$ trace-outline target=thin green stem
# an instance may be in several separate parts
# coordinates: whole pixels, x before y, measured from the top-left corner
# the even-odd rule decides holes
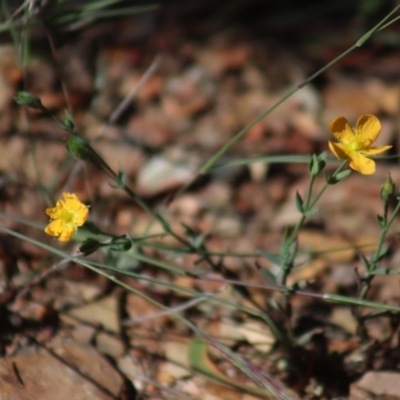
[[[313,177],[311,177],[309,185],[307,191],[307,197],[305,201],[306,206],[304,210],[304,213],[312,209],[324,193],[330,184],[326,181],[324,185],[320,191],[311,202],[312,188],[314,181]],[[306,217],[303,213],[293,230],[289,240],[291,244],[297,239],[298,233],[302,226],[306,218]],[[332,179],[340,172],[347,163],[347,160],[343,160],[342,162],[332,175]]]
[[[246,133],[266,116],[274,110],[281,104],[289,98],[299,90],[299,87],[293,88],[278,101],[273,105],[263,112],[250,123],[247,125],[226,144],[208,161],[200,168],[199,174],[207,174],[214,165],[218,160],[222,156],[235,144],[244,137]]]
[[[320,69],[304,81],[301,83],[297,85],[298,90],[302,89],[305,86],[317,77],[327,70],[332,66],[345,57],[350,53],[359,47],[357,44],[355,44],[342,53],[326,65]]]
[[[199,173],[200,175],[208,173],[219,159],[235,144],[244,137],[247,132],[255,125],[274,110],[285,101],[313,80],[346,56],[353,51],[361,46],[372,37],[375,32],[383,30],[385,28],[395,21],[395,19],[383,26],[384,22],[400,8],[400,5],[396,7],[384,18],[370,30],[365,34],[353,45],[333,60],[312,75],[304,81],[288,91],[283,97],[265,111],[261,113],[258,117],[245,127],[238,133],[201,167]]]
[[[289,239],[289,243],[291,244],[292,243],[296,240],[298,233],[306,218],[305,214],[303,213],[300,218],[298,222],[296,224],[293,230]],[[309,205],[311,201],[312,191],[313,185],[315,180],[315,176],[311,176],[308,186],[307,191],[306,198],[304,204],[304,212],[308,210],[309,210]]]
[[[293,247],[297,239],[299,232],[305,221],[307,217],[307,212],[313,208],[327,188],[332,184],[327,179],[324,185],[320,191],[312,201],[312,190],[315,179],[315,177],[311,175],[308,187],[303,212],[300,217],[292,231],[290,237],[284,241],[283,254],[281,254],[284,263],[282,266],[281,264],[282,272],[279,280],[282,286],[286,287],[286,282],[289,275],[294,266],[293,262],[295,257],[295,253],[297,253],[297,247],[295,250]],[[335,178],[339,172],[343,169],[347,162],[347,160],[343,160],[339,167],[335,170],[330,179]]]
[[[310,206],[310,208],[314,207],[314,206],[319,200],[325,191],[330,185],[327,183],[325,183],[323,188],[321,190],[316,196]],[[338,173],[342,171],[343,167],[347,164],[347,160],[343,160],[342,162],[332,175],[332,178],[334,178]]]
[[[385,225],[381,229],[381,230],[377,246],[373,256],[370,259],[367,265],[368,269],[366,275],[364,279],[362,279],[358,297],[361,301],[365,299],[370,289],[372,281],[375,275],[373,274],[376,270],[381,258],[382,250],[388,232],[393,222],[400,210],[400,202],[399,200],[389,220],[387,222],[387,204],[384,204],[384,210],[385,214],[384,219]],[[356,309],[354,312],[358,322],[358,331],[361,337],[365,339],[368,337],[367,331],[365,327],[365,318],[361,315],[360,310]]]
[[[400,199],[399,199],[394,211],[393,211],[392,215],[389,220],[387,224],[389,228],[391,226],[400,210]]]

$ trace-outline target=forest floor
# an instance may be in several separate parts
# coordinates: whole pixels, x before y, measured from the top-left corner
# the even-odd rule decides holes
[[[294,291],[285,300],[269,279],[278,268],[264,252],[279,254],[286,228],[295,226],[300,216],[295,200],[296,192],[305,197],[310,178],[307,162],[249,162],[250,158],[273,156],[306,156],[327,151],[329,159],[325,171],[328,176],[337,168],[328,147],[330,121],[344,115],[353,126],[360,115],[373,114],[379,118],[383,127],[375,145],[394,145],[386,155],[399,155],[400,103],[400,50],[391,39],[400,35],[398,22],[349,55],[293,95],[253,127],[218,160],[217,166],[199,178],[199,169],[249,123],[293,88],[355,43],[373,24],[350,15],[292,20],[296,11],[279,21],[279,15],[237,9],[229,15],[216,6],[189,6],[171,2],[156,12],[93,23],[74,32],[55,32],[38,27],[30,31],[30,61],[21,65],[21,53],[5,37],[0,48],[0,177],[0,313],[0,397],[10,399],[192,399],[196,400],[276,398],[281,399],[400,399],[399,314],[383,308],[363,319],[373,309],[321,298],[327,294],[359,299],[365,262],[376,250],[381,232],[376,216],[384,214],[380,188],[389,175],[395,184],[400,182],[400,171],[396,157],[376,160],[376,173],[366,176],[353,171],[346,179],[328,188],[317,204],[319,211],[307,219],[298,235],[295,265],[286,282]],[[103,231],[116,235],[132,235],[134,247],[126,254],[101,248],[81,260],[117,268],[100,275],[74,259],[85,234],[80,231],[67,245],[45,234],[46,210],[65,192],[75,193],[90,209],[90,221]],[[66,133],[48,114],[17,105],[12,99],[21,88],[39,97],[46,108],[61,119],[68,108],[78,130],[115,171],[124,170],[129,187],[153,210],[160,212],[173,230],[199,247],[197,253],[172,236],[163,235],[162,225],[94,166],[71,158],[66,151]],[[380,273],[372,278],[366,300],[399,308],[399,222],[395,220],[383,243],[388,252],[380,262]],[[250,364],[236,368],[232,359],[209,340],[198,341],[198,329]],[[262,371],[273,392],[269,395],[256,388],[254,371]],[[280,340],[259,313],[266,314],[292,341]],[[316,192],[325,184],[321,173],[314,182]],[[290,310],[281,307],[289,297]],[[389,214],[398,200],[389,203]]]

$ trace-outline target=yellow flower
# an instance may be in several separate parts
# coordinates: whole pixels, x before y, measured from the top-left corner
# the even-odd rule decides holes
[[[46,234],[57,237],[61,241],[65,242],[70,240],[78,227],[82,226],[87,220],[89,211],[87,206],[81,202],[75,194],[63,193],[64,200],[58,200],[55,208],[47,208],[45,212],[50,218],[50,223],[45,229]]]
[[[373,115],[367,114],[359,117],[356,123],[356,127],[352,128],[346,118],[342,117],[337,117],[330,123],[329,130],[340,143],[337,143],[329,141],[329,148],[336,157],[343,160],[347,158],[350,168],[357,171],[362,174],[369,175],[375,173],[375,162],[366,156],[376,155],[389,149],[393,146],[383,146],[371,147],[371,144],[375,142],[381,131],[381,125],[379,119]]]

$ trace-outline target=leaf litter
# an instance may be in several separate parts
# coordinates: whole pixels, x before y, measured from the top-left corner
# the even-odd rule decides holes
[[[82,30],[65,45],[59,44],[57,70],[50,53],[35,56],[23,71],[18,62],[18,54],[7,44],[2,45],[0,68],[2,144],[0,200],[3,225],[54,246],[42,231],[47,221],[43,210],[50,205],[40,189],[45,185],[55,192],[67,186],[91,205],[97,225],[116,234],[149,235],[163,232],[147,215],[110,186],[106,178],[91,167],[81,167],[70,180],[71,160],[66,156],[63,133],[43,114],[13,106],[12,98],[27,71],[29,89],[39,96],[47,107],[61,115],[65,107],[71,107],[77,126],[113,167],[122,166],[132,187],[152,205],[164,207],[164,215],[175,229],[183,233],[182,222],[203,235],[216,261],[223,260],[226,275],[209,274],[210,280],[179,277],[145,262],[124,261],[122,266],[131,269],[142,277],[123,277],[124,282],[169,307],[172,312],[163,312],[148,301],[73,263],[66,271],[52,274],[22,298],[16,299],[13,291],[53,264],[49,254],[28,244],[2,237],[0,249],[1,269],[1,304],[4,311],[1,339],[0,391],[15,400],[28,395],[43,399],[88,398],[120,399],[145,398],[234,399],[264,398],[245,389],[255,385],[211,346],[197,346],[195,355],[220,379],[211,379],[188,358],[194,335],[173,316],[174,309],[283,385],[290,398],[328,398],[334,396],[363,399],[386,395],[398,396],[397,317],[373,319],[368,326],[373,340],[362,347],[357,341],[352,310],[297,294],[293,298],[293,325],[295,336],[306,344],[288,356],[278,345],[268,326],[257,317],[257,308],[273,304],[281,294],[260,289],[260,268],[276,268],[271,262],[254,256],[259,249],[277,252],[284,227],[298,220],[293,194],[306,188],[307,168],[303,165],[271,164],[260,169],[248,166],[215,171],[170,204],[165,199],[193,179],[193,173],[237,132],[280,97],[290,85],[298,83],[339,50],[325,45],[313,25],[306,27],[318,52],[303,44],[284,45],[284,35],[278,31],[275,38],[262,44],[249,26],[222,31],[214,30],[193,13],[187,20],[176,18],[173,30],[165,9],[160,10],[165,22],[149,29],[145,40],[126,40],[135,36],[135,25],[112,20],[113,32]],[[344,113],[352,121],[362,112],[382,115],[384,143],[395,139],[399,106],[399,75],[390,62],[398,51],[392,48],[378,57],[373,52],[374,44],[325,74],[324,81],[309,85],[256,125],[226,156],[229,160],[280,154],[306,155],[326,149],[329,120]],[[352,295],[357,284],[353,268],[363,269],[357,252],[371,253],[379,233],[375,218],[380,206],[379,189],[389,170],[394,182],[400,179],[395,163],[377,163],[377,173],[368,179],[356,174],[333,188],[320,202],[321,212],[310,218],[310,226],[300,234],[301,253],[290,284],[305,285],[313,291]],[[154,241],[154,247],[146,247],[144,256],[166,260],[167,252],[155,244],[176,245],[176,255],[167,263],[191,273],[205,267],[194,255],[181,252],[177,242],[167,238]],[[137,83],[156,54],[162,54],[159,66],[142,86],[118,120],[103,124]],[[376,278],[370,300],[398,304],[398,281],[384,275]],[[389,242],[391,253],[388,262],[397,273],[398,239],[394,233]],[[249,283],[246,296],[220,280],[226,278]],[[219,301],[190,303],[193,291],[213,295]],[[323,37],[336,36],[334,23],[328,22]],[[107,39],[93,51],[90,59],[86,51],[99,39]],[[58,85],[59,78],[69,89],[68,100]],[[89,256],[95,262],[107,262],[101,253]],[[303,374],[290,374],[290,362]],[[229,252],[253,254],[246,257],[229,256]],[[172,8],[177,15],[185,11],[175,4]],[[158,283],[172,282],[180,291]],[[349,40],[342,32],[340,46]],[[213,10],[213,5],[206,4],[203,10]]]

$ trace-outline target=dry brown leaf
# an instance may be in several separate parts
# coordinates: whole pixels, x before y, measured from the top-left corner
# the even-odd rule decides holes
[[[44,400],[63,400],[67,399],[82,400],[88,399],[111,400],[122,391],[122,381],[118,374],[95,350],[89,351],[79,347],[75,347],[73,360],[68,357],[73,353],[66,349],[59,355],[64,359],[65,363],[53,356],[48,352],[27,356],[17,356],[0,360],[0,388],[1,396],[9,400],[31,400],[32,398]],[[79,373],[73,368],[77,366]],[[100,388],[108,390],[108,394]]]
[[[73,317],[90,324],[101,325],[105,329],[111,332],[118,333],[120,332],[119,309],[119,301],[117,295],[111,295],[102,299],[86,305],[72,309],[65,314],[68,316]]]
[[[351,386],[365,391],[375,397],[373,398],[384,396],[392,396],[390,400],[400,399],[400,374],[396,372],[376,371],[372,371],[366,373],[360,380],[352,385]]]
[[[356,252],[351,242],[336,235],[331,235],[318,231],[308,230],[304,229],[300,231],[298,238],[299,249],[307,253],[318,253],[318,257],[326,260],[330,262],[348,262],[354,259],[356,255]]]

